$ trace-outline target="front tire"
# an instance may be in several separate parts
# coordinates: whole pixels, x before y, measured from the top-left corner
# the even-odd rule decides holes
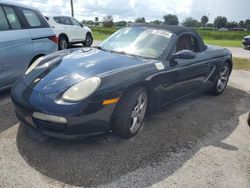
[[[137,134],[141,127],[146,113],[148,102],[148,94],[147,90],[143,87],[138,87],[131,90],[126,93],[125,94],[117,105],[117,106],[114,113],[112,121],[112,131],[119,136],[127,139],[131,138]]]
[[[212,92],[213,95],[220,95],[225,89],[227,85],[229,78],[231,70],[231,65],[230,67],[229,63],[225,63],[220,69],[219,73],[218,74],[214,85],[211,92]]]
[[[84,43],[83,41],[83,46],[87,46],[87,47],[91,46],[93,42],[93,38],[91,34],[89,33],[87,33],[86,36]]]

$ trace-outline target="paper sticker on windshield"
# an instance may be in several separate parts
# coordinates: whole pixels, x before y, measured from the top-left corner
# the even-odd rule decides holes
[[[159,30],[154,30],[153,29],[152,34],[159,35],[164,37],[169,38],[172,36],[172,33],[168,32],[169,31]]]

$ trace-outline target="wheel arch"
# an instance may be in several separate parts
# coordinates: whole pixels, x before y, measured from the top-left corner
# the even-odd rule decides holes
[[[92,33],[89,31],[88,32],[87,30],[86,35],[89,34],[93,37]]]
[[[148,110],[147,108],[147,113],[151,113],[153,111],[158,107],[160,103],[158,94],[157,93],[151,84],[150,81],[144,81],[136,83],[135,83],[129,86],[124,90],[123,91],[121,95],[121,99],[125,93],[135,88],[139,87],[143,87],[147,90],[149,99]]]
[[[67,34],[63,33],[60,33],[58,36],[59,40],[61,36],[62,37],[65,37],[69,43],[69,38]]]
[[[231,58],[227,58],[229,59],[226,59],[225,63],[228,63],[230,67],[230,74],[231,74],[233,66],[233,62]]]

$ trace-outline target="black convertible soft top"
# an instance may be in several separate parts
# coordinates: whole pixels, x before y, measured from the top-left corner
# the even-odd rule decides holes
[[[199,42],[202,49],[203,50],[205,50],[207,47],[204,43],[202,39],[198,33],[194,30],[183,26],[171,25],[163,25],[147,24],[132,24],[128,26],[138,26],[154,28],[162,29],[167,30],[177,35],[178,36],[183,35],[181,34],[186,33],[188,32],[193,34],[196,38],[198,42]]]
[[[129,26],[140,26],[145,27],[158,28],[170,31],[171,32],[177,34],[175,35],[179,35],[185,32],[194,32],[194,30],[188,28],[183,26],[171,25],[163,25],[147,24],[132,24]]]

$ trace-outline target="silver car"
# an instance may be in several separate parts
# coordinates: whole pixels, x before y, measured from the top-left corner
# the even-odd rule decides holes
[[[9,88],[19,77],[23,75],[29,66],[40,57],[49,54],[58,50],[58,40],[54,32],[50,27],[46,20],[39,11],[31,7],[21,5],[0,0],[0,91]]]

